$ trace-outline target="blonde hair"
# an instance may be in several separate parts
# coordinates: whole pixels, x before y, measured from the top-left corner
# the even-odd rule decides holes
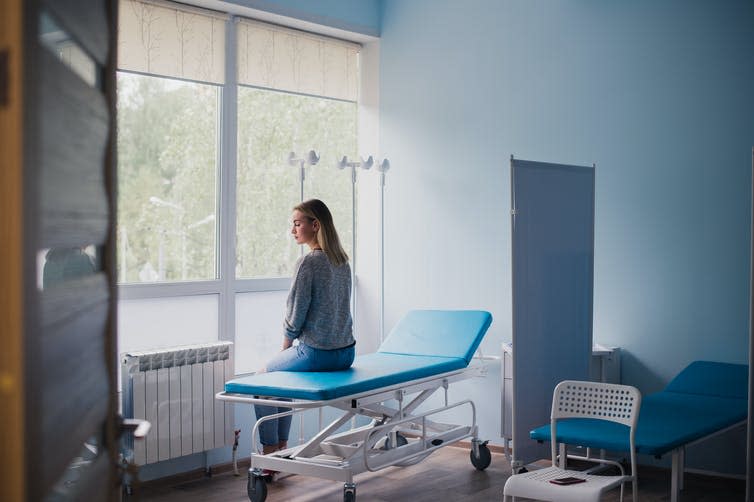
[[[333,265],[338,266],[348,262],[348,256],[345,252],[340,242],[333,220],[331,213],[325,203],[318,199],[311,199],[301,203],[293,208],[294,211],[298,210],[311,220],[317,220],[319,223],[319,230],[316,235],[317,241],[319,245]]]

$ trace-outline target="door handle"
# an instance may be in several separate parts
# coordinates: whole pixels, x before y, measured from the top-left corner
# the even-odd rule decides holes
[[[120,427],[121,433],[131,433],[134,439],[139,440],[145,438],[151,427],[151,423],[145,420],[128,418],[130,419],[121,419],[121,423]]]

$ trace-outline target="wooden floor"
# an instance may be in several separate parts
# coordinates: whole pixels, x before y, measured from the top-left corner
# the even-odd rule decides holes
[[[403,468],[388,468],[376,473],[365,473],[356,477],[356,501],[361,502],[419,502],[502,501],[502,490],[511,469],[504,455],[493,453],[491,466],[485,471],[478,471],[470,464],[468,449],[447,447],[439,450],[419,464]],[[236,477],[229,472],[191,480],[183,480],[169,485],[160,481],[140,487],[127,501],[158,502],[248,502],[246,491],[246,473],[242,470],[242,476]],[[267,502],[286,502],[343,501],[343,483],[298,476],[289,476],[269,484]],[[713,502],[744,501],[746,484],[742,481],[687,474],[685,480],[685,488],[678,502]],[[670,471],[653,468],[639,469],[639,500],[643,502],[670,501]],[[619,491],[614,489],[603,501],[614,502],[619,501]],[[630,485],[627,485],[625,500],[630,501]]]

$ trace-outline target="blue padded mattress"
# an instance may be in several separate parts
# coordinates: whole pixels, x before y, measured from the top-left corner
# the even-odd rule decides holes
[[[465,368],[470,361],[493,319],[487,311],[448,311],[418,310],[409,312],[393,329],[376,353],[358,356],[349,370],[330,372],[295,372],[281,371],[251,375],[230,380],[225,385],[225,392],[259,396],[311,400],[330,400],[378,389]]]
[[[643,397],[635,437],[637,452],[658,456],[684,445],[745,420],[748,413],[748,367],[744,365],[699,361],[690,364],[669,383],[665,390]],[[615,451],[629,451],[628,427],[619,424],[587,419],[558,420],[557,431],[559,442]],[[550,441],[550,424],[531,430],[530,437],[535,440]]]
[[[652,455],[662,455],[680,446],[704,437],[746,419],[748,406],[747,400],[675,393],[662,391],[643,398],[635,437],[637,452]],[[603,448],[614,451],[629,451],[628,427],[620,424],[589,419],[567,419],[558,421],[557,433],[559,441],[594,448]],[[550,440],[550,426],[546,425],[533,430],[530,435],[533,439],[546,441]]]
[[[357,357],[352,367],[347,370],[331,372],[298,372],[280,371],[247,376],[228,381],[225,385],[225,392],[308,400],[330,400],[455,370],[465,368],[466,364],[464,359],[428,356],[417,356],[383,353],[373,353]]]

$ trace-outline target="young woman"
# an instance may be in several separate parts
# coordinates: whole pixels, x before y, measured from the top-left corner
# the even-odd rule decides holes
[[[330,211],[321,200],[311,199],[296,206],[293,211],[291,232],[296,242],[308,246],[311,251],[297,261],[287,302],[282,347],[282,351],[270,360],[263,371],[335,371],[349,368],[353,362],[355,350],[350,309],[351,281],[351,272],[347,256],[340,243]],[[264,455],[287,448],[291,419],[291,415],[262,423],[259,428]],[[256,419],[287,410],[283,408],[255,405]],[[293,340],[298,340],[298,345],[293,345]]]

